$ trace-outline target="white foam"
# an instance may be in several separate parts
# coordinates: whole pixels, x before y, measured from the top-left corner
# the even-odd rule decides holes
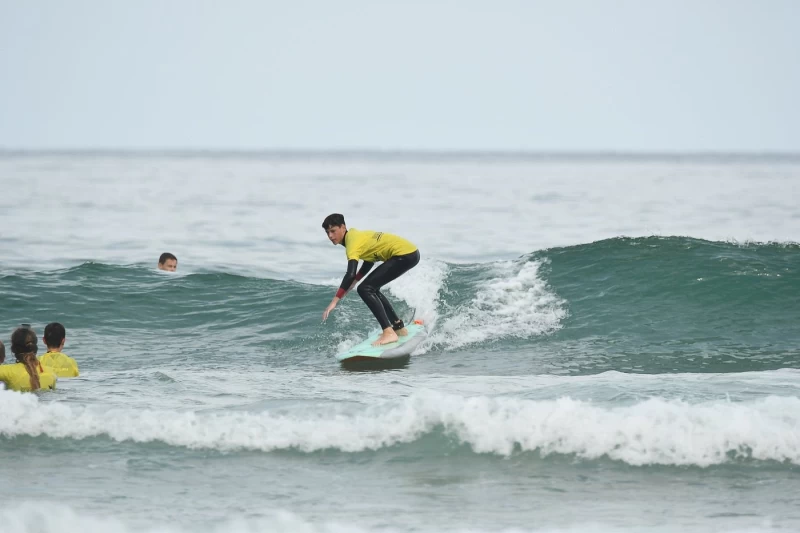
[[[429,331],[435,330],[439,317],[438,307],[439,307],[441,291],[449,269],[444,262],[432,260],[421,261],[419,265],[404,275],[389,284],[389,289],[392,295],[402,299],[415,310],[414,319],[421,319]],[[430,338],[415,349],[415,354],[425,353],[432,343]]]
[[[482,283],[475,296],[468,305],[454,311],[454,316],[447,317],[433,341],[444,343],[449,348],[456,348],[470,344],[511,337],[526,338],[551,333],[561,327],[561,322],[567,315],[566,302],[555,294],[539,274],[544,261],[505,261],[493,263],[494,277]]]
[[[444,280],[448,272],[448,267],[444,262],[433,260],[424,260],[416,267],[388,285],[390,291],[393,295],[406,301],[415,311],[415,318],[422,319],[427,323],[434,323],[438,317],[438,308],[440,294]]]
[[[800,464],[800,398],[772,396],[753,401],[736,403],[719,400],[693,404],[684,401],[655,398],[624,407],[604,407],[566,397],[539,401],[510,398],[464,397],[427,391],[369,406],[314,404],[287,411],[203,413],[116,408],[76,407],[54,403],[40,403],[36,396],[0,390],[5,415],[0,420],[0,435],[11,437],[22,435],[67,438],[107,437],[117,441],[149,442],[158,441],[174,446],[225,451],[244,449],[266,451],[294,448],[308,453],[329,448],[351,453],[411,442],[438,429],[480,453],[507,455],[520,451],[536,451],[542,455],[570,454],[586,460],[606,457],[633,465],[659,464],[708,466],[740,459],[768,460]]]

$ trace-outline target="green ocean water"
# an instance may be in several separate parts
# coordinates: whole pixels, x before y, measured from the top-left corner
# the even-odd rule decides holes
[[[616,238],[585,245],[539,251],[503,264],[512,277],[532,263],[553,299],[518,320],[521,325],[537,320],[536,313],[558,312],[564,316],[536,336],[509,327],[505,334],[465,343],[452,332],[432,336],[425,349],[432,356],[415,359],[414,366],[423,366],[435,358],[459,363],[482,373],[491,370],[485,363],[460,359],[458,353],[504,353],[503,363],[491,367],[501,373],[514,370],[514,364],[541,365],[540,371],[573,375],[611,371],[652,373],[669,372],[734,372],[768,370],[794,366],[800,354],[800,246],[793,244],[731,244],[676,237]],[[143,267],[86,263],[72,268],[50,271],[3,272],[0,281],[2,323],[9,332],[21,321],[40,326],[58,320],[69,326],[71,348],[81,353],[84,364],[101,369],[142,368],[157,361],[191,362],[196,365],[237,364],[234,355],[243,351],[267,366],[330,366],[336,341],[344,332],[362,336],[374,328],[372,317],[356,296],[349,298],[324,327],[319,317],[332,288],[285,279],[263,279],[223,273],[205,272],[170,277]],[[450,264],[438,290],[434,320],[447,329],[448,321],[465,316],[474,323],[462,327],[480,327],[483,320],[501,329],[510,323],[503,315],[531,289],[523,285],[495,288],[494,300],[480,295],[500,278],[494,264]],[[408,318],[416,311],[401,300],[397,309]]]

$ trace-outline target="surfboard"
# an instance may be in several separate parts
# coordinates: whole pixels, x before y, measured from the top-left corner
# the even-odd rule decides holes
[[[398,341],[388,344],[377,346],[371,344],[378,338],[381,332],[377,330],[362,342],[346,351],[336,355],[336,359],[341,363],[370,362],[387,362],[408,359],[412,353],[427,336],[427,331],[421,320],[416,320],[411,324],[407,325],[408,335],[399,337]]]

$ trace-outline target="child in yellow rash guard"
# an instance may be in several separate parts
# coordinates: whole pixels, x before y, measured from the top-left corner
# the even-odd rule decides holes
[[[409,334],[403,322],[397,315],[388,299],[380,290],[383,286],[396,279],[418,264],[420,257],[419,251],[415,245],[403,238],[389,233],[352,229],[348,230],[343,215],[334,213],[324,219],[322,226],[333,245],[344,245],[348,262],[347,270],[336,294],[323,313],[323,322],[349,290],[353,288],[358,281],[368,274],[376,262],[384,262],[359,285],[357,291],[379,323],[383,332],[372,345],[377,346],[399,341],[399,337]],[[359,259],[363,261],[361,268],[357,271]]]
[[[5,383],[6,389],[23,392],[29,392],[33,390],[29,373],[25,364],[20,361],[14,364],[0,365],[0,382]],[[38,375],[39,383],[39,387],[35,390],[41,390],[54,389],[57,381],[57,376],[49,368],[35,362],[35,369]]]
[[[79,376],[78,365],[74,359],[61,352],[65,343],[65,327],[61,324],[56,322],[46,325],[44,333],[43,340],[47,346],[47,353],[39,357],[40,363],[51,370],[59,377],[75,377]]]
[[[3,382],[8,389],[23,392],[28,391],[54,389],[58,377],[50,370],[42,365],[36,358],[38,347],[35,332],[26,324],[14,331],[11,338],[11,350],[15,355],[18,363],[0,366],[0,382]]]

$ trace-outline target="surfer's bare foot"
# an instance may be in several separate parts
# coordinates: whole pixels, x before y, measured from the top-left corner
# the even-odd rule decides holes
[[[395,333],[399,336],[406,336],[408,335],[408,331],[407,328],[404,327],[398,330],[395,330]]]
[[[376,341],[372,343],[372,346],[379,346],[392,343],[398,341],[398,335],[390,328],[385,329]]]

